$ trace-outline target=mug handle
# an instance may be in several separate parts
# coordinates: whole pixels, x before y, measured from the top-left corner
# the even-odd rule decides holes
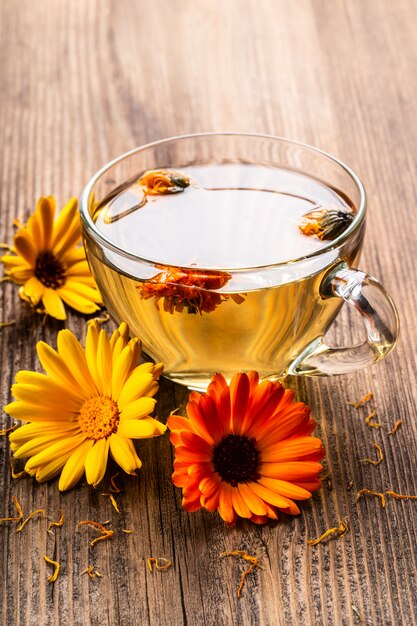
[[[321,285],[321,297],[325,299],[333,297],[339,297],[357,310],[361,315],[366,331],[367,337],[363,343],[349,347],[330,347],[324,342],[322,337],[315,339],[290,366],[288,373],[294,375],[323,376],[338,374],[344,374],[364,368],[384,358],[393,348],[398,338],[399,330],[399,320],[396,308],[390,296],[380,283],[374,278],[359,270],[349,268],[346,263],[342,262],[332,269],[324,278]]]

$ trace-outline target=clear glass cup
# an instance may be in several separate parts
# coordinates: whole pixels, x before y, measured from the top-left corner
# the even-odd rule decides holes
[[[357,268],[365,231],[366,201],[364,187],[354,172],[337,159],[315,148],[285,139],[260,135],[228,133],[206,133],[167,139],[143,146],[117,158],[103,168],[90,180],[82,195],[81,214],[85,246],[91,269],[96,279],[107,308],[117,322],[127,321],[133,333],[142,339],[144,351],[153,359],[165,362],[164,375],[177,382],[198,389],[205,389],[214,373],[220,371],[229,379],[238,371],[257,370],[262,378],[279,379],[289,374],[317,376],[346,373],[366,367],[380,360],[394,347],[399,331],[398,315],[391,298],[378,281]],[[227,285],[211,280],[196,282],[192,287],[198,291],[201,302],[223,302],[213,311],[190,315],[184,310],[170,309],[140,298],[141,288],[171,262],[163,258],[145,258],[118,245],[100,230],[95,222],[96,212],[127,185],[138,180],[144,171],[163,167],[178,170],[192,166],[223,163],[263,165],[302,174],[324,183],[352,202],[357,210],[354,220],[343,233],[314,252],[290,261],[252,267],[217,268],[221,275],[227,275]],[[344,302],[353,307],[361,317],[366,333],[365,342],[349,347],[328,346],[323,338]],[[212,278],[213,268],[181,266],[177,266],[178,276],[185,275],[186,280],[175,283],[175,287],[190,289],[190,270]]]

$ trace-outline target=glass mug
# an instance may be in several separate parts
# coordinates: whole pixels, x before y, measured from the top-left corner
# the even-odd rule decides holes
[[[315,148],[285,139],[261,135],[228,133],[205,133],[172,138],[145,145],[114,160],[99,171],[86,186],[81,199],[81,215],[85,245],[91,269],[109,312],[117,322],[127,321],[132,333],[142,340],[144,351],[157,362],[164,361],[164,375],[175,382],[197,389],[205,389],[214,373],[222,372],[229,380],[236,371],[257,370],[262,378],[279,379],[289,375],[321,375],[342,374],[363,368],[382,359],[395,345],[399,328],[397,312],[390,297],[378,281],[356,268],[362,248],[365,228],[366,201],[364,188],[355,173],[337,159]],[[275,235],[268,221],[275,218],[269,206],[272,192],[288,204],[294,201],[300,180],[305,181],[307,202],[315,186],[348,201],[355,209],[354,218],[343,232],[330,241],[322,241],[317,249],[309,248],[294,258],[279,257],[288,242],[273,243]],[[222,190],[222,177],[229,178],[221,210],[214,204],[208,213],[200,216],[199,211],[209,192],[193,189],[163,198],[162,218],[149,203],[142,217],[143,206],[141,202],[100,225],[98,217],[106,207],[123,205],[140,187],[136,184],[144,171],[167,168],[188,174],[197,179],[208,175],[221,178],[208,191]],[[329,347],[322,339],[344,302],[355,308],[362,319],[366,333],[365,342],[349,347]],[[197,248],[213,250],[212,258],[206,266],[186,260],[186,247],[198,235]],[[256,195],[251,199],[253,215],[237,218],[243,197],[236,194],[246,188]],[[176,229],[176,222],[187,199],[188,222]],[[228,248],[241,251],[241,257],[226,261]],[[122,215],[146,220],[137,226]],[[216,249],[224,256],[216,263]],[[193,234],[187,233],[188,223],[193,225]],[[153,240],[159,242],[154,255]],[[214,225],[207,216],[213,215]]]

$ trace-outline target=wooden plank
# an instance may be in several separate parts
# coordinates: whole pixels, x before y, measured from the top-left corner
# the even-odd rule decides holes
[[[416,502],[391,500],[384,510],[373,497],[354,502],[359,487],[417,493],[414,468],[416,443],[416,298],[415,280],[417,123],[417,20],[414,0],[345,0],[254,1],[225,0],[219,5],[208,0],[157,0],[151,3],[71,0],[13,3],[0,1],[0,38],[3,52],[0,76],[0,241],[11,241],[13,217],[26,217],[39,195],[55,194],[60,204],[79,192],[96,169],[117,155],[147,141],[181,133],[214,130],[256,131],[286,136],[317,145],[343,159],[359,173],[367,188],[370,206],[367,239],[361,266],[386,284],[397,302],[402,322],[402,341],[383,364],[359,374],[338,378],[290,381],[300,398],[311,405],[326,446],[333,484],[302,506],[302,516],[262,527],[243,523],[231,531],[214,515],[182,511],[179,491],[171,485],[172,451],[167,437],[139,445],[144,464],[139,480],[125,478],[119,517],[101,492],[81,487],[61,496],[55,485],[38,485],[27,479],[11,481],[8,468],[9,448],[5,437],[0,439],[0,517],[12,512],[11,496],[16,495],[26,511],[43,506],[52,515],[66,514],[65,526],[46,534],[46,520],[36,518],[18,535],[10,525],[1,526],[0,623],[29,625],[198,624],[274,625],[417,624]],[[39,369],[33,346],[41,338],[53,344],[60,323],[25,316],[14,285],[2,284],[0,321],[18,319],[17,325],[0,330],[2,406],[10,400],[10,386],[18,369]],[[88,530],[75,528],[78,520],[111,518],[115,529],[134,528],[133,535],[121,534],[91,550]],[[235,560],[218,558],[221,551],[238,548],[260,555],[264,567],[248,578],[241,600],[235,596],[242,568]],[[373,432],[345,402],[361,395],[374,388],[383,429]],[[184,411],[187,392],[164,380],[156,411],[163,420],[174,407]],[[345,517],[349,518],[350,530],[344,539],[309,549],[305,542]],[[175,566],[167,572],[148,573],[145,560],[150,555],[171,558]],[[358,462],[372,452],[371,441],[381,442],[386,460],[377,468]],[[43,553],[63,563],[57,584],[48,583]],[[354,318],[343,317],[334,328],[333,338],[350,340]],[[85,320],[72,314],[68,326],[83,339]],[[80,573],[92,562],[104,577],[92,581]],[[392,438],[385,433],[400,417],[405,423]],[[11,422],[3,413],[2,426]]]

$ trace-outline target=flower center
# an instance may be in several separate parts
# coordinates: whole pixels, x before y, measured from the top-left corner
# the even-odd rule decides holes
[[[259,477],[258,470],[260,457],[259,452],[256,447],[256,438],[249,439],[244,436],[231,434],[224,438],[215,446],[212,459],[215,471],[219,474],[223,481],[229,482],[233,487],[240,483],[255,481]]]
[[[50,251],[46,251],[39,254],[36,260],[36,264],[34,274],[42,284],[53,289],[57,289],[65,284],[65,269],[61,263]]]
[[[109,437],[112,433],[116,432],[119,422],[119,412],[118,407],[115,401],[108,397],[101,396],[92,398],[84,402],[79,415],[78,422],[81,429],[87,436],[88,438],[97,440]]]

